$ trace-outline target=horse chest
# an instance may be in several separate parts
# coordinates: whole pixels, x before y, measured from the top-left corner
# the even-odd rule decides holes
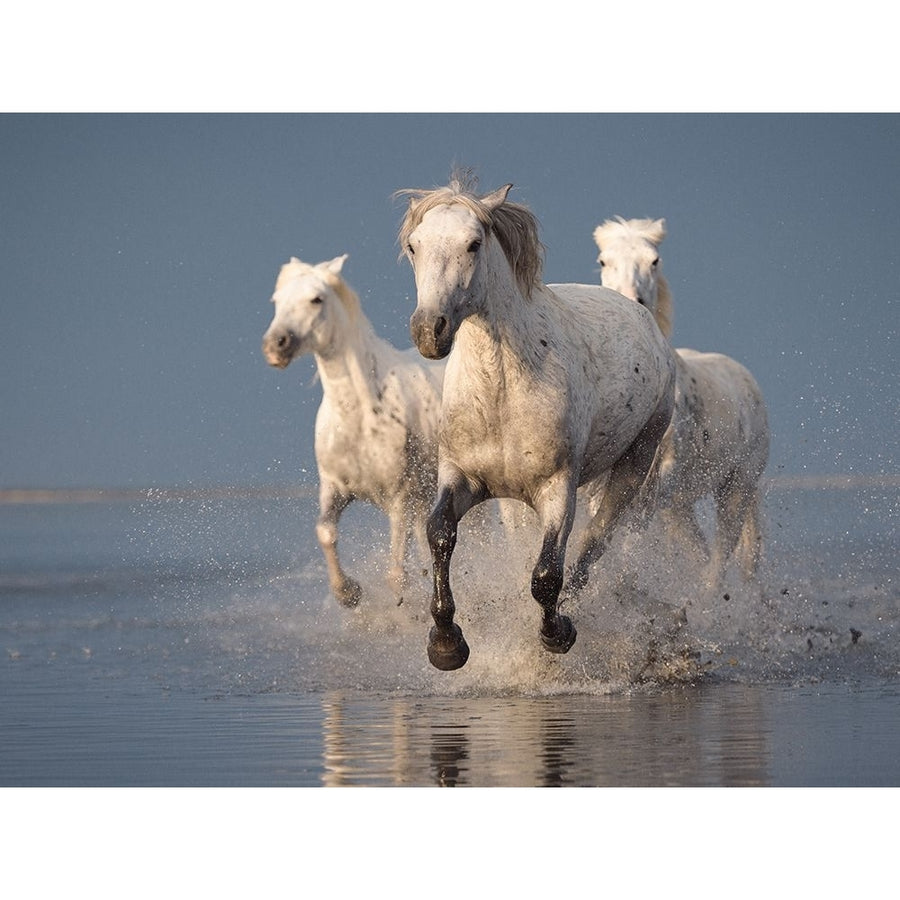
[[[533,484],[549,477],[563,465],[567,457],[568,443],[556,408],[550,407],[523,393],[517,403],[485,403],[479,398],[445,407],[440,439],[442,455],[464,471],[475,476],[496,496],[524,497],[530,495]]]

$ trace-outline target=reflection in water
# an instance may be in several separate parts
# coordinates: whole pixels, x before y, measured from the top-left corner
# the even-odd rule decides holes
[[[466,730],[435,725],[432,732],[430,759],[435,773],[435,781],[438,786],[445,787],[452,787],[466,782],[460,780],[460,772],[469,756],[467,745],[467,734]]]
[[[323,697],[323,784],[330,785],[547,786],[656,786],[693,785],[750,786],[770,784],[769,728],[758,691],[722,685],[711,688],[674,689],[613,696],[383,698],[379,701],[332,692]]]
[[[573,720],[549,716],[544,723],[542,739],[542,757],[543,765],[542,786],[563,786],[567,781],[567,772],[571,769],[573,752],[575,745]]]

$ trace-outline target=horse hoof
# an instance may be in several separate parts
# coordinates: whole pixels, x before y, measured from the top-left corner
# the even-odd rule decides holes
[[[362,589],[358,582],[348,577],[343,584],[335,593],[337,599],[342,606],[349,608],[353,608],[357,606],[361,599],[362,595]]]
[[[562,654],[568,652],[576,641],[577,631],[570,618],[562,615],[557,615],[556,630],[553,635],[548,635],[542,630],[540,634],[544,648],[551,652]]]
[[[444,632],[433,626],[429,632],[428,649],[428,657],[431,664],[439,670],[448,671],[460,668],[465,664],[469,656],[469,648],[458,625],[453,624],[449,632]]]

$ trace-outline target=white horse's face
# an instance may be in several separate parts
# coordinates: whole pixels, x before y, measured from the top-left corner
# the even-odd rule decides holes
[[[608,287],[645,306],[656,316],[658,297],[658,279],[660,258],[658,247],[650,241],[637,236],[613,239],[600,245],[600,251],[598,258],[601,268],[601,285]]]
[[[428,211],[410,235],[405,251],[413,267],[417,290],[417,307],[410,320],[411,335],[420,353],[427,358],[440,359],[450,352],[455,334],[463,320],[477,311],[483,294],[481,257],[486,250],[487,234],[485,226],[469,208],[457,204],[445,204]]]
[[[278,368],[286,368],[293,359],[304,354],[326,351],[333,343],[336,332],[344,315],[342,302],[326,279],[326,273],[339,271],[345,256],[320,264],[278,283],[271,299],[275,307],[274,317],[263,337],[262,350],[268,364]]]

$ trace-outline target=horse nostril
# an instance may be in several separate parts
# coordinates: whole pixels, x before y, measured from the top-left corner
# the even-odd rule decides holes
[[[445,330],[448,324],[446,317],[441,316],[436,319],[434,325],[434,335],[439,338]]]
[[[277,345],[279,349],[284,349],[289,343],[290,338],[288,334],[283,334],[278,337],[277,341]]]

